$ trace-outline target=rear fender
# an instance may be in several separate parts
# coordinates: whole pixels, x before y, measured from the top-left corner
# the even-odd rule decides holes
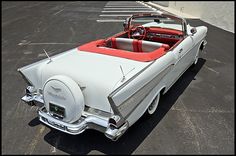
[[[33,86],[36,88],[42,88],[43,85],[41,81],[42,81],[42,71],[46,65],[54,61],[55,61],[61,57],[62,57],[67,54],[68,54],[68,52],[73,50],[75,49],[73,49],[62,53],[60,53],[51,57],[52,61],[51,61],[47,58],[44,59],[39,61],[22,67],[17,69],[17,71],[21,74],[23,78],[26,82],[28,85]]]

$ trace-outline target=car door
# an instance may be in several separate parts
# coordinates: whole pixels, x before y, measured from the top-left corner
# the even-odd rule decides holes
[[[186,36],[186,38],[178,45],[174,48],[172,52],[176,59],[175,63],[170,75],[169,85],[167,87],[168,89],[172,86],[174,82],[176,82],[179,77],[186,71],[192,61],[193,54],[192,49],[192,48],[194,45],[194,39],[190,36]]]

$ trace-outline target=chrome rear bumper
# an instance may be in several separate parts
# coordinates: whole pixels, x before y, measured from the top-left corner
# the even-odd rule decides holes
[[[39,94],[38,94],[29,93],[22,97],[23,101],[30,105],[35,105],[39,107],[40,107],[38,111],[39,120],[46,125],[47,125],[53,128],[72,135],[76,135],[81,133],[85,131],[87,129],[94,129],[99,131],[105,134],[105,136],[114,141],[116,141],[119,137],[123,135],[128,128],[129,126],[128,122],[126,122],[122,125],[119,127],[114,127],[114,125],[110,124],[109,121],[110,116],[105,116],[107,117],[98,114],[94,114],[90,112],[86,112],[86,110],[82,115],[79,120],[74,123],[68,123],[54,117],[50,115],[50,114],[46,109],[44,105],[43,95]]]
[[[89,128],[95,129],[101,131],[103,130],[101,129],[106,129],[108,122],[108,120],[102,119],[94,116],[82,117],[76,122],[72,124],[64,122],[53,117],[47,113],[45,107],[43,107],[38,110],[39,120],[45,124],[56,129],[70,134],[75,135],[82,133],[85,130]]]
[[[81,117],[77,122],[72,124],[61,121],[49,115],[46,111],[45,107],[43,107],[38,110],[39,120],[45,124],[51,127],[66,133],[70,134],[75,135],[79,134],[83,132],[87,129],[94,129],[104,133],[106,137],[107,137],[112,140],[115,141],[122,135],[123,135],[128,128],[129,127],[128,122],[126,122],[119,128],[115,128],[108,123],[108,119],[110,118],[104,119],[94,116],[90,115],[86,117]]]

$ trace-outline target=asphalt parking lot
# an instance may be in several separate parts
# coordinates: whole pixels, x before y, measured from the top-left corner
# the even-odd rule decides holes
[[[89,41],[110,36],[122,30],[122,23],[116,22],[97,22],[104,7],[107,3],[106,1],[95,2],[91,1],[55,2],[2,2],[2,123],[2,154],[234,154],[234,106],[234,34],[223,30],[199,20],[187,20],[193,26],[203,25],[208,27],[207,45],[203,53],[200,54],[200,59],[195,69],[187,70],[183,75],[169,91],[161,98],[158,110],[151,118],[147,118],[143,117],[128,130],[117,142],[113,142],[108,139],[101,133],[93,130],[89,130],[77,136],[71,136],[45,126],[38,121],[36,112],[38,108],[25,105],[20,99],[24,93],[25,83],[17,71],[18,68],[45,58],[43,48],[51,55],[53,55],[71,49]]]

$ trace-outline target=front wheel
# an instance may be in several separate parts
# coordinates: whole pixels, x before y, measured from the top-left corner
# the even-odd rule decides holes
[[[191,66],[191,68],[194,68],[196,65],[199,59],[199,55],[202,51],[203,53],[204,45],[204,41],[199,48],[194,60],[194,61]]]
[[[156,111],[159,101],[160,97],[160,93],[158,93],[158,94],[154,99],[147,109],[147,111],[146,111],[148,115],[150,115],[154,114],[155,110]]]

